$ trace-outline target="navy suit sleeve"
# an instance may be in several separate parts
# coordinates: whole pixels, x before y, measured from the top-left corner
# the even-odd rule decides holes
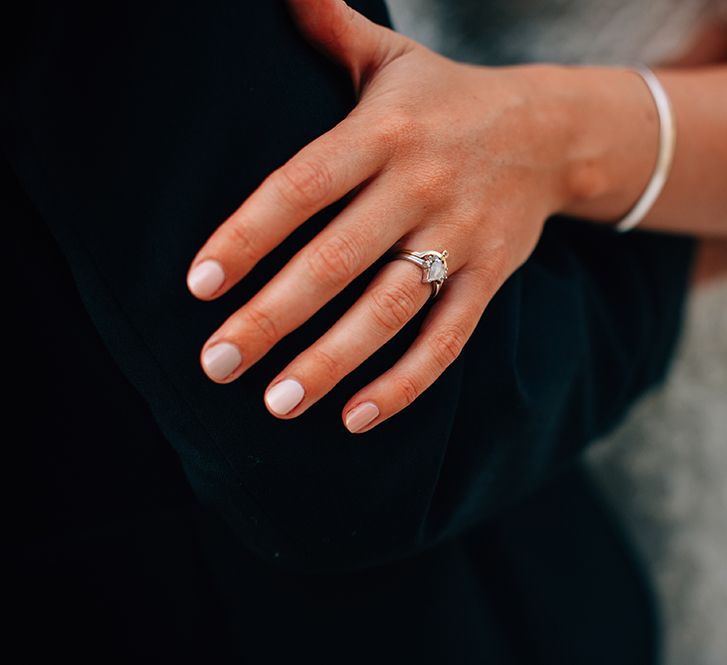
[[[212,0],[202,3],[100,3],[92,8],[49,5],[16,35],[11,66],[3,79],[3,148],[22,185],[52,231],[70,265],[83,301],[118,365],[149,404],[161,428],[181,458],[190,482],[200,499],[222,513],[248,548],[279,565],[304,570],[340,570],[367,566],[409,555],[495,516],[574,460],[586,444],[616,424],[639,395],[663,377],[677,336],[692,248],[688,239],[638,233],[624,236],[564,219],[551,220],[533,257],[506,283],[484,315],[463,353],[435,384],[410,407],[365,435],[353,437],[344,430],[339,412],[351,393],[388,369],[413,339],[425,309],[405,330],[300,417],[286,422],[271,417],[262,403],[263,388],[290,359],[313,342],[347,309],[380,266],[375,265],[231,386],[209,383],[198,366],[202,342],[232,311],[259,290],[339,209],[334,206],[309,221],[259,264],[243,282],[216,303],[199,303],[186,292],[185,272],[199,245],[272,169],[345,116],[354,103],[346,76],[303,43],[280,2],[234,3]],[[357,5],[378,21],[387,20],[382,6],[374,1]]]

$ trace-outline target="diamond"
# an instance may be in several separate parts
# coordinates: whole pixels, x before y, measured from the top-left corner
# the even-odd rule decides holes
[[[446,269],[442,260],[438,257],[434,257],[432,260],[428,270],[427,277],[427,282],[434,282],[439,281],[444,279],[446,275]]]

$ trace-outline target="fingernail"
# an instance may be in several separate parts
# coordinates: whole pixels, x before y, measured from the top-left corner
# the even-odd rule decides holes
[[[369,401],[361,404],[349,411],[345,418],[345,424],[348,430],[352,433],[356,433],[372,422],[375,418],[379,416],[380,412],[375,403]]]
[[[194,267],[190,272],[188,276],[187,283],[189,289],[193,295],[202,298],[206,298],[212,296],[222,285],[225,279],[225,275],[224,270],[219,262],[214,260],[206,260]]]
[[[202,362],[205,371],[210,378],[217,380],[222,380],[226,378],[236,370],[242,362],[242,356],[237,346],[231,343],[223,342],[210,347],[203,353]]]
[[[265,400],[269,408],[278,415],[285,415],[295,408],[303,399],[305,392],[304,388],[298,381],[291,379],[286,379],[272,387],[265,395]]]

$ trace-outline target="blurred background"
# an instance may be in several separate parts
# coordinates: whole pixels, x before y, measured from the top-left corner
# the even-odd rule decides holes
[[[639,402],[620,429],[591,448],[588,461],[597,479],[626,524],[651,573],[661,605],[665,644],[665,665],[725,665],[727,661],[727,279],[701,270],[699,284],[692,291],[687,306],[683,334],[668,383]],[[536,61],[605,64],[655,63],[673,60],[692,50],[695,30],[727,17],[726,0],[387,0],[397,29],[447,56],[470,62],[497,64]],[[725,265],[727,245],[722,244],[699,255]]]
[[[638,403],[619,431],[593,447],[590,456],[591,467],[629,527],[637,545],[647,561],[660,598],[666,643],[666,665],[724,665],[727,661],[727,281],[723,280],[695,288],[689,300],[684,334],[667,384]]]

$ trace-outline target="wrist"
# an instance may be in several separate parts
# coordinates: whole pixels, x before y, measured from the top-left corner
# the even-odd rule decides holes
[[[558,151],[558,212],[573,216],[605,221],[619,220],[632,206],[646,186],[653,170],[658,149],[659,121],[650,92],[637,73],[625,68],[584,66],[536,65],[531,68],[532,83],[537,86],[545,113],[540,114],[545,122],[543,130],[551,133]]]

